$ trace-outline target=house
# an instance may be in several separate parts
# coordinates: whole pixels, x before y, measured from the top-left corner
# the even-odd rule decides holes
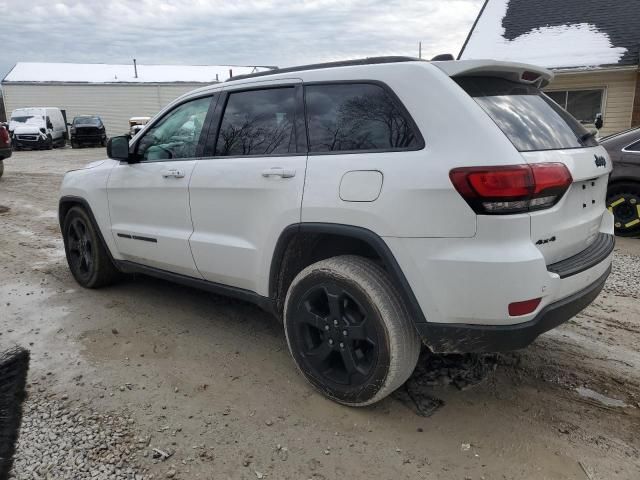
[[[43,106],[59,108],[64,111],[69,122],[77,115],[94,114],[101,116],[109,136],[123,134],[129,130],[129,118],[136,116],[153,116],[167,104],[179,96],[193,89],[238,75],[261,71],[274,67],[240,66],[135,65],[55,63],[17,63],[1,82],[7,119],[15,108]]]
[[[640,0],[618,0],[611,2],[596,0],[486,0],[459,55],[459,59],[489,58],[537,64],[552,69],[556,76],[545,92],[583,123],[592,127],[596,113],[602,113],[604,122],[600,135],[606,135],[640,125],[640,82],[639,65],[640,43]]]

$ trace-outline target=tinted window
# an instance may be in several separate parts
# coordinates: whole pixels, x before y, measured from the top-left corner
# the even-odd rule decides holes
[[[239,156],[296,153],[294,129],[295,95],[295,88],[279,88],[273,89],[248,91],[235,93],[229,95],[223,116],[216,147],[216,156]]]
[[[481,77],[462,77],[455,80],[485,111],[505,134],[519,151],[530,151],[575,148],[598,145],[596,141],[589,135],[587,130],[573,117],[535,87],[497,78]]]
[[[420,141],[409,119],[400,109],[383,87],[371,84],[331,84],[329,85],[312,85],[305,87],[305,97],[308,117],[309,151],[314,152],[368,150],[384,150],[418,148]]]
[[[624,150],[636,152],[640,152],[640,141],[638,141],[624,148],[626,149]]]
[[[166,115],[157,123],[147,131],[138,143],[137,152],[142,161],[155,161],[185,158],[192,158],[196,156],[196,150],[209,106],[211,102],[211,97],[205,97],[182,104]]]

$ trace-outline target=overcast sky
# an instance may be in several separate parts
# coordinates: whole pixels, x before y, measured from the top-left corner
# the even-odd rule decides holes
[[[84,0],[0,0],[0,78],[4,77],[15,63],[20,61],[100,63],[129,63],[134,56],[141,64],[202,64],[275,65],[282,66],[378,55],[418,55],[418,41],[423,41],[423,57],[430,57],[439,53],[457,54],[482,4],[482,0],[247,0]]]

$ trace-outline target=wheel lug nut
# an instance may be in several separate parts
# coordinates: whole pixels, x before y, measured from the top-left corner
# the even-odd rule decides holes
[[[324,331],[328,331],[330,329],[329,325],[325,325],[324,329],[326,330]]]
[[[338,324],[338,320],[336,319],[335,318],[333,322],[336,327]]]
[[[329,345],[333,345],[334,342],[333,339],[329,339],[328,341]]]
[[[339,343],[340,348],[344,348],[344,343],[342,342]]]
[[[343,330],[342,334],[344,335],[342,336],[347,336],[348,334],[347,330]]]

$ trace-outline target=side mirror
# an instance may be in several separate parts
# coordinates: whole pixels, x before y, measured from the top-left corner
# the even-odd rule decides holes
[[[597,115],[596,113],[594,124],[596,128],[596,129],[600,130],[602,128],[603,124],[603,118],[602,113],[598,113]]]
[[[129,152],[129,139],[125,136],[117,136],[109,139],[106,148],[108,157],[115,160],[125,161],[129,162],[131,158]]]

